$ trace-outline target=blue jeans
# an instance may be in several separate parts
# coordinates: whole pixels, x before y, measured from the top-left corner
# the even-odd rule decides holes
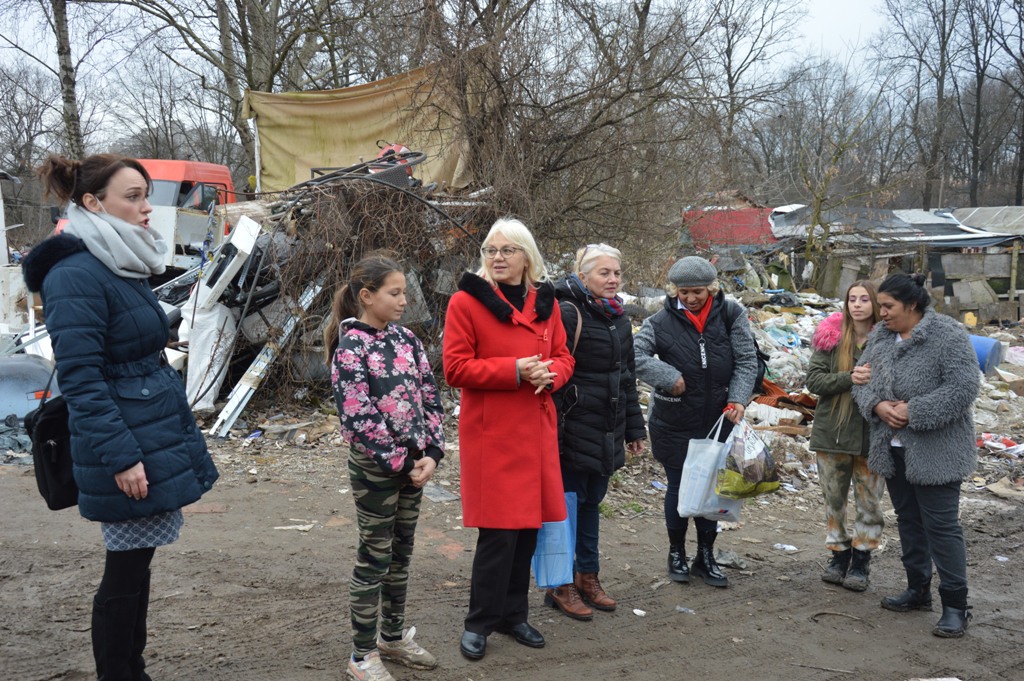
[[[577,520],[574,571],[586,574],[599,572],[599,524],[600,518],[599,505],[606,495],[610,477],[604,475],[583,473],[562,467],[563,488],[566,493],[575,492],[577,496]]]

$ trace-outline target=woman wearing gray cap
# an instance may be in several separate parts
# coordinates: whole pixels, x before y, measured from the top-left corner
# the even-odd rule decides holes
[[[756,348],[745,310],[740,304],[726,300],[718,285],[716,267],[701,257],[690,256],[678,260],[669,271],[670,295],[666,296],[663,309],[645,320],[635,339],[636,370],[638,378],[652,386],[653,395],[648,424],[653,455],[665,468],[668,484],[664,509],[669,540],[668,573],[673,582],[688,583],[691,572],[711,586],[726,587],[729,583],[715,560],[713,547],[717,532],[717,520],[695,517],[698,546],[692,565],[688,567],[685,548],[688,520],[677,513],[680,480],[690,438],[705,438],[724,410],[727,420],[721,436],[726,437],[734,424],[740,421],[753,391],[757,372]]]

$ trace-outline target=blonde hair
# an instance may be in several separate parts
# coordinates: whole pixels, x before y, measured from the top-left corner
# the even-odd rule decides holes
[[[854,348],[856,343],[855,324],[849,308],[849,294],[855,288],[862,288],[866,290],[872,303],[872,313],[871,325],[877,324],[880,319],[879,306],[877,299],[877,290],[875,284],[867,280],[859,280],[852,283],[846,291],[842,315],[842,321],[840,341],[836,348],[837,370],[841,372],[852,371],[855,365],[854,356]],[[851,393],[848,391],[841,394],[838,399],[833,402],[831,410],[834,414],[838,403],[838,426],[845,426],[848,422],[853,409]]]
[[[575,265],[575,272],[578,274],[586,274],[592,269],[596,260],[602,257],[611,257],[618,261],[621,267],[622,258],[621,253],[618,249],[604,243],[599,243],[595,244],[589,244],[579,249],[576,254]]]
[[[512,218],[506,217],[499,219],[493,224],[483,242],[482,248],[486,248],[494,237],[500,234],[514,244],[522,249],[527,262],[524,272],[524,284],[531,285],[546,280],[548,276],[545,264],[532,234],[522,221]],[[479,270],[475,273],[489,282],[492,286],[496,285],[487,269],[486,260],[481,253]]]

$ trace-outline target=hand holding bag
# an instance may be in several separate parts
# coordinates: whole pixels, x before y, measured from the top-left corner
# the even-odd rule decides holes
[[[682,517],[702,517],[717,520],[737,521],[743,502],[721,498],[714,492],[719,469],[725,465],[725,457],[727,453],[727,444],[719,441],[722,426],[725,418],[723,413],[709,433],[707,439],[690,439],[680,482],[677,512]]]
[[[69,422],[69,412],[64,398],[60,396],[48,400],[51,385],[56,371],[55,367],[48,381],[38,407],[27,414],[24,419],[25,428],[31,440],[35,475],[39,492],[51,510],[59,510],[78,505],[78,489],[73,476],[73,464],[71,454]]]
[[[577,495],[573,492],[565,493],[567,516],[565,520],[554,522],[544,522],[538,533],[536,549],[531,562],[537,586],[543,588],[556,588],[574,581],[573,567],[575,548],[577,505]]]

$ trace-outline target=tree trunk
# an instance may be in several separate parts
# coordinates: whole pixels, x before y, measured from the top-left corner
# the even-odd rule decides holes
[[[67,144],[68,157],[80,159],[85,156],[84,144],[76,93],[77,81],[76,69],[72,61],[68,24],[66,0],[50,0],[53,13],[60,83],[62,95],[62,112]]]
[[[1024,205],[1024,108],[1022,108],[1020,119],[1019,142],[1017,146],[1017,161],[1015,171],[1015,201],[1014,205],[1019,206]]]
[[[236,61],[233,50],[233,42],[230,24],[230,14],[225,0],[217,0],[217,17],[220,30],[220,48],[222,64],[222,71],[225,81],[225,90],[231,101],[233,109],[231,119],[232,124],[238,134],[246,156],[252,163],[253,174],[259,176],[259,171],[255,140],[247,120],[242,117],[243,92],[238,79]]]
[[[980,180],[983,133],[982,128],[982,119],[984,115],[983,102],[983,93],[985,82],[984,73],[978,73],[975,78],[973,122],[970,140],[971,144],[970,153],[969,201],[971,206],[979,206]]]

